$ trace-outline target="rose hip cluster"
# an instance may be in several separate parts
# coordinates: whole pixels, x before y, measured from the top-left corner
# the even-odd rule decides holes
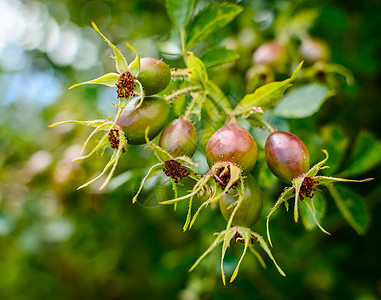
[[[56,123],[51,126],[67,123],[73,123],[95,128],[83,145],[84,150],[93,136],[99,132],[106,132],[89,153],[77,159],[84,159],[108,146],[113,150],[113,154],[101,173],[80,187],[84,187],[99,179],[109,171],[101,189],[108,184],[116,168],[119,158],[128,151],[128,145],[139,145],[148,144],[147,148],[153,151],[159,162],[149,169],[132,201],[134,204],[148,179],[162,172],[170,178],[175,198],[160,202],[160,204],[175,204],[188,199],[189,207],[183,231],[191,228],[202,209],[213,203],[219,206],[222,215],[227,221],[226,228],[219,233],[210,248],[196,261],[191,270],[195,268],[204,257],[218,245],[222,243],[221,271],[224,284],[225,280],[223,265],[224,256],[232,240],[242,242],[244,246],[243,253],[229,281],[234,280],[247,249],[254,253],[263,265],[263,260],[253,246],[255,241],[262,248],[274,263],[281,275],[286,276],[276,262],[265,240],[250,228],[260,219],[263,207],[263,196],[259,185],[251,173],[257,161],[257,144],[249,132],[237,123],[241,119],[256,117],[260,127],[270,130],[265,146],[265,158],[270,171],[283,182],[292,186],[286,188],[267,217],[267,234],[270,245],[269,219],[281,204],[295,197],[294,216],[296,223],[298,219],[298,200],[309,203],[319,184],[330,184],[336,181],[356,181],[316,175],[323,168],[327,158],[310,168],[310,157],[306,146],[296,135],[282,131],[276,131],[262,118],[263,110],[276,105],[281,95],[270,103],[265,99],[256,103],[258,107],[251,103],[246,107],[245,97],[240,103],[242,109],[226,108],[227,122],[210,136],[205,150],[200,148],[199,153],[204,153],[209,170],[202,176],[195,169],[196,165],[191,159],[199,147],[199,135],[191,120],[199,119],[200,127],[208,125],[202,119],[201,111],[210,94],[217,95],[219,102],[224,96],[216,85],[209,81],[204,63],[192,53],[188,53],[187,69],[171,71],[168,65],[161,60],[153,58],[141,58],[134,48],[127,43],[127,47],[136,53],[135,60],[129,64],[120,52],[99,30],[93,22],[93,27],[104,39],[114,51],[117,73],[109,73],[93,80],[74,85],[73,87],[85,84],[100,84],[117,87],[117,113],[113,119],[85,121],[65,121]],[[170,121],[171,101],[180,95],[185,95],[191,99],[184,113]],[[284,52],[275,42],[260,50],[254,57],[258,62],[270,51],[276,52],[279,60]],[[170,96],[157,95],[166,90],[171,81],[177,80],[181,78],[190,86],[177,90],[169,90]],[[192,189],[184,195],[178,195],[178,187],[186,176],[195,181]],[[195,212],[192,209],[194,196],[204,200]],[[301,63],[290,79],[284,81],[287,87],[301,69]],[[313,210],[310,209],[319,228],[326,232],[317,221]],[[151,141],[158,136],[162,132],[157,145]],[[256,98],[254,92],[247,99]]]

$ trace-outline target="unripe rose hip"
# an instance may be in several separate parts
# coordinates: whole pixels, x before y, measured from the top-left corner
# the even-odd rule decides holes
[[[169,66],[161,60],[153,58],[141,58],[140,61],[140,72],[136,78],[141,82],[146,95],[151,95],[159,93],[167,87],[170,81],[171,77],[171,72]]]
[[[237,210],[234,216],[232,224],[240,226],[249,227],[253,225],[259,218],[262,210],[263,202],[263,198],[261,190],[258,184],[252,175],[248,175],[244,182],[245,184],[244,197],[240,206]],[[231,204],[238,199],[238,197],[234,197],[225,194],[220,200],[220,208],[221,212],[226,220],[228,221],[234,209],[234,206],[228,209]],[[236,191],[230,191],[236,194]]]
[[[283,63],[286,59],[286,54],[287,56],[285,45],[279,43],[279,42],[275,41],[271,41],[261,45],[254,53],[253,56],[253,60],[254,64],[270,65],[272,66]]]
[[[157,96],[150,96],[144,98],[143,102],[140,107],[136,108],[140,101],[140,97],[136,97],[131,99],[123,110],[116,123],[124,132],[129,144],[139,145],[145,143],[145,131],[148,126],[150,127],[148,135],[149,140],[155,138],[163,128],[169,115],[170,107],[167,101],[163,97]]]
[[[198,142],[198,137],[197,132],[195,128],[192,123],[186,120],[180,118],[172,121],[164,130],[162,134],[158,145],[164,149],[174,157],[185,155],[191,157],[195,152],[197,148]]]
[[[310,63],[314,63],[318,61],[325,61],[329,59],[330,53],[329,49],[326,43],[323,41],[319,39],[315,38],[311,38],[303,41],[300,47],[300,52],[303,57],[306,61]]]
[[[269,168],[273,174],[286,183],[291,183],[293,179],[302,175],[308,171],[310,167],[310,158],[308,150],[304,143],[296,136],[290,133],[282,131],[277,131],[270,134],[266,140],[265,149],[266,161]]]
[[[241,167],[244,174],[248,174],[254,167],[257,157],[257,146],[252,136],[241,126],[237,124],[224,125],[211,136],[206,148],[206,158],[209,165],[210,166],[219,161],[229,161]]]

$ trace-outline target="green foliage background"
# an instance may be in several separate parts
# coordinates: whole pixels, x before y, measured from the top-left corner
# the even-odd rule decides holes
[[[155,162],[153,154],[138,147],[131,147],[118,167],[117,176],[105,192],[99,192],[96,185],[77,192],[76,187],[101,169],[109,153],[107,149],[103,159],[93,158],[81,164],[71,162],[78,154],[81,144],[89,131],[85,128],[66,126],[49,129],[48,125],[58,120],[104,118],[112,114],[113,89],[88,86],[66,91],[70,85],[112,70],[113,62],[107,56],[109,50],[89,25],[92,19],[115,44],[127,40],[144,56],[164,57],[171,67],[182,67],[182,62],[157,50],[171,35],[171,23],[162,0],[97,1],[52,1],[3,1],[4,5],[20,26],[11,32],[10,23],[0,23],[0,29],[8,39],[0,40],[0,54],[0,299],[281,299],[377,299],[381,297],[380,254],[380,171],[376,168],[381,156],[376,140],[380,140],[379,121],[381,115],[379,102],[381,71],[380,1],[238,1],[245,9],[236,19],[210,38],[211,43],[228,45],[236,49],[241,57],[222,72],[218,69],[211,69],[210,76],[224,91],[233,104],[246,94],[245,74],[251,65],[251,55],[260,44],[273,38],[272,16],[293,17],[286,12],[305,9],[317,15],[310,32],[326,41],[332,50],[332,62],[344,65],[352,71],[357,82],[349,87],[338,75],[340,86],[335,96],[325,102],[319,112],[311,117],[289,121],[290,131],[299,135],[306,143],[315,162],[321,159],[320,146],[332,149],[343,162],[334,172],[376,178],[372,183],[347,185],[363,200],[371,221],[366,233],[360,236],[347,224],[330,197],[323,225],[334,235],[328,236],[316,229],[308,231],[300,224],[294,224],[290,215],[280,211],[272,223],[274,245],[273,252],[288,277],[282,278],[270,262],[264,271],[253,256],[247,255],[235,283],[223,287],[219,272],[220,251],[215,251],[191,274],[187,270],[212,241],[212,233],[224,227],[225,222],[217,210],[204,212],[191,231],[185,233],[181,231],[187,207],[181,204],[175,213],[171,207],[157,206],[155,199],[167,196],[168,189],[164,187],[146,191],[138,205],[132,205],[131,199],[146,169]],[[266,192],[264,212],[255,230],[265,234],[264,217],[283,188],[282,184],[274,184]],[[242,248],[237,244],[232,246],[226,260],[226,270],[233,268]],[[356,148],[353,144],[361,131],[365,142]],[[202,7],[211,1],[196,1],[196,7]],[[354,155],[348,151],[354,148],[358,150]]]

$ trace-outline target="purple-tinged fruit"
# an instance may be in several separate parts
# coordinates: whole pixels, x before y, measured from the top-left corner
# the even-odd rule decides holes
[[[198,137],[197,132],[195,128],[192,123],[186,120],[180,118],[172,121],[164,130],[162,134],[159,142],[159,146],[175,157],[186,155],[187,156],[192,157],[195,152],[197,148],[198,142]]]
[[[242,168],[243,174],[249,174],[254,167],[257,157],[257,146],[255,141],[248,131],[247,131],[241,126],[237,124],[232,124],[224,126],[215,132],[210,138],[206,148],[206,158],[209,166],[210,166],[219,161],[230,161]]]
[[[304,143],[297,136],[287,132],[281,131],[277,131],[270,134],[266,140],[265,149],[266,161],[269,168],[273,174],[286,183],[291,183],[293,179],[302,175],[308,171],[310,167],[310,158],[308,150]]]

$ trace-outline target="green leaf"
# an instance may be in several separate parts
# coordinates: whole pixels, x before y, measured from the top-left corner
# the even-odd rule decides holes
[[[196,81],[196,83],[206,84],[207,80],[208,82],[208,77],[205,66],[201,60],[192,53],[194,52],[188,52],[188,67],[191,81]]]
[[[126,60],[119,50],[118,50],[116,46],[111,43],[100,31],[94,22],[92,21],[91,23],[94,29],[99,33],[112,49],[114,51],[114,55],[116,56],[109,55],[115,60],[116,64],[116,67],[117,71],[121,74],[127,71],[128,71],[128,65]]]
[[[103,75],[95,79],[88,81],[72,85],[69,89],[75,88],[76,87],[87,84],[99,84],[108,86],[113,87],[118,83],[118,80],[120,75],[116,73],[110,73]]]
[[[354,142],[353,149],[348,160],[349,162],[346,168],[340,175],[347,176],[351,176],[361,174],[366,172],[370,170],[380,164],[381,160],[381,141],[377,140],[373,135],[365,131],[361,131]]]
[[[128,43],[126,41],[126,44],[127,48],[128,48],[134,52],[136,56],[135,57],[134,61],[132,61],[129,65],[129,70],[132,75],[136,77],[140,72],[140,56],[138,52]]]
[[[300,70],[302,66],[303,62],[301,62],[296,69],[290,78],[280,82],[273,82],[265,85],[255,90],[253,94],[248,94],[239,102],[237,106],[234,110],[234,115],[244,114],[250,111],[252,107],[260,107],[264,110],[268,109],[274,106],[279,102],[282,97],[285,90],[289,87],[291,82],[295,79]]]
[[[314,218],[312,213],[307,204],[308,203],[304,203],[307,205],[302,204],[301,206],[300,204],[300,214],[302,222],[304,226],[307,230],[311,230],[317,227],[317,223]],[[326,212],[326,203],[325,199],[320,193],[316,193],[312,200],[315,212],[315,216],[318,222],[320,223],[324,217]]]
[[[346,152],[349,142],[349,138],[346,136],[344,131],[340,128],[332,125],[328,125],[323,128],[321,133],[322,139],[322,148],[327,150],[330,155],[328,162],[331,168],[326,170],[326,174],[330,175],[331,174],[335,174],[339,168],[342,162],[345,157]]]
[[[209,49],[205,52],[204,52],[200,58],[204,63],[207,69],[208,68],[209,68],[221,65],[237,60],[239,57],[238,53],[236,51],[228,49],[224,47],[215,47]]]
[[[364,234],[369,224],[369,217],[366,209],[363,203],[358,196],[351,191],[344,189],[340,187],[336,187],[329,190],[335,201],[336,205],[343,216],[359,235]]]
[[[192,14],[194,6],[194,0],[181,0],[183,1],[175,0],[166,0],[166,6],[167,12],[174,26],[178,28],[179,30],[183,30],[185,29]]]
[[[221,114],[224,119],[226,119],[226,116],[231,114],[232,110],[231,105],[229,101],[225,95],[218,86],[211,81],[206,82],[206,90],[208,91],[207,98],[210,99],[220,112],[219,114],[220,116]]]
[[[204,40],[211,34],[216,31],[220,29],[230,22],[244,9],[240,6],[232,3],[214,3],[202,10],[195,18],[191,24],[187,36],[186,45],[186,49],[190,49],[198,43]]]
[[[284,96],[278,105],[274,108],[273,113],[275,115],[287,118],[304,118],[312,115],[316,113],[327,98],[333,95],[333,92],[326,87],[319,84],[314,83],[303,86],[294,89]]]

